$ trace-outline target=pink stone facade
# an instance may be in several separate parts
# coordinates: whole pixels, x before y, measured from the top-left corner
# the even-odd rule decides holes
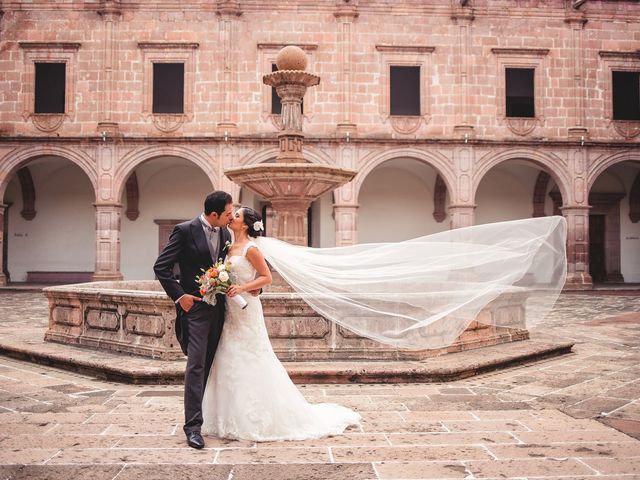
[[[446,211],[451,229],[473,224],[477,186],[490,170],[505,161],[525,161],[548,174],[562,196],[561,211],[568,221],[569,287],[589,288],[589,193],[596,179],[611,167],[624,161],[640,170],[640,121],[617,121],[612,118],[611,70],[640,71],[640,4],[634,1],[504,0],[314,0],[246,0],[133,2],[128,0],[0,1],[0,200],[17,171],[39,158],[53,156],[71,161],[83,170],[95,191],[95,280],[120,279],[120,227],[127,206],[121,203],[127,181],[141,164],[157,157],[179,157],[197,165],[215,188],[225,189],[237,197],[240,188],[223,175],[226,169],[272,160],[276,156],[279,116],[271,114],[271,89],[261,83],[283,45],[296,44],[305,50],[310,61],[307,70],[321,77],[320,85],[310,90],[304,100],[305,158],[310,162],[358,170],[354,180],[334,192],[335,244],[357,243],[358,194],[369,173],[384,162],[398,158],[413,158],[434,168],[446,186]],[[184,113],[153,115],[151,107],[153,62],[184,63]],[[34,62],[66,62],[65,114],[34,114]],[[389,114],[389,67],[420,66],[420,115],[403,118]],[[535,118],[505,117],[505,68],[534,68]]]

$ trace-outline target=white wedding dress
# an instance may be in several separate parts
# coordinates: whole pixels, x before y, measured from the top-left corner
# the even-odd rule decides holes
[[[247,294],[242,294],[249,305],[243,310],[233,302],[227,301],[224,327],[206,386],[202,406],[203,417],[202,434],[211,436],[259,441],[294,440],[312,439],[343,433],[348,426],[359,423],[361,415],[345,407],[332,403],[309,404],[293,383],[272,349],[265,324],[260,298]],[[238,283],[242,284],[254,280],[256,271],[245,256],[248,249],[257,245],[249,241],[242,254],[229,257]]]

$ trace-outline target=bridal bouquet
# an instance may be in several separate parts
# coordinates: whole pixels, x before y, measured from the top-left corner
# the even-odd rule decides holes
[[[232,275],[232,266],[231,262],[224,262],[221,259],[207,270],[201,269],[204,274],[195,277],[199,285],[199,290],[203,301],[212,305],[216,305],[216,294],[225,294],[233,282]],[[239,295],[229,298],[236,303],[239,307],[243,309],[247,306],[247,302]]]

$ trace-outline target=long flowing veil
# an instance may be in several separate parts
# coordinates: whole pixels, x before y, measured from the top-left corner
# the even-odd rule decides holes
[[[401,242],[368,244],[331,248],[310,248],[292,245],[273,238],[258,237],[258,245],[268,262],[305,301],[322,316],[358,334],[399,348],[416,349],[442,348],[453,343],[472,321],[489,322],[499,327],[513,326],[513,315],[478,315],[484,307],[502,295],[509,295],[510,301],[520,305],[522,327],[529,327],[546,315],[556,301],[566,279],[566,222],[563,217],[553,216],[486,224],[446,231]]]

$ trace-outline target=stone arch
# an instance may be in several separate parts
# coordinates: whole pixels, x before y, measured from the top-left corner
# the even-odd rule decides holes
[[[239,166],[253,165],[265,162],[272,159],[276,158],[279,151],[278,147],[270,147],[266,148],[261,148],[252,150],[241,158],[239,162]],[[320,150],[311,146],[305,145],[303,154],[305,158],[312,163],[316,164],[331,165],[335,164],[331,156]]]
[[[52,156],[59,157],[72,162],[80,168],[87,176],[94,190],[94,195],[97,200],[98,193],[97,189],[96,166],[95,161],[84,152],[68,148],[56,146],[36,146],[11,151],[5,157],[0,159],[0,165],[2,165],[0,172],[0,202],[3,197],[10,180],[13,175],[22,167],[35,158],[46,156]]]
[[[569,193],[572,191],[571,182],[567,175],[566,164],[563,160],[556,156],[551,154],[544,154],[533,150],[525,149],[519,149],[517,150],[508,150],[495,155],[491,153],[486,155],[478,161],[478,167],[473,176],[472,189],[472,196],[475,203],[475,197],[479,186],[482,180],[489,171],[496,166],[504,162],[511,160],[524,160],[529,161],[536,165],[548,174],[556,183],[561,193],[564,204],[574,197]]]
[[[626,161],[633,161],[640,162],[640,155],[629,150],[617,153],[594,162],[592,167],[590,166],[587,177],[588,191],[590,192],[597,178],[610,167],[616,164]]]
[[[388,161],[399,158],[410,158],[421,162],[433,167],[443,180],[449,192],[450,198],[455,198],[454,194],[455,176],[448,159],[440,154],[414,149],[394,149],[380,153],[376,152],[360,160],[358,172],[353,181],[355,192],[354,198],[357,203],[362,185],[369,174],[378,166]]]
[[[114,186],[115,200],[117,201],[121,198],[125,188],[128,177],[138,166],[147,161],[157,157],[168,156],[177,157],[189,161],[197,166],[206,174],[214,188],[219,184],[219,180],[215,165],[211,158],[201,152],[191,149],[178,146],[153,146],[143,149],[134,151],[124,157],[117,168],[114,177]]]

